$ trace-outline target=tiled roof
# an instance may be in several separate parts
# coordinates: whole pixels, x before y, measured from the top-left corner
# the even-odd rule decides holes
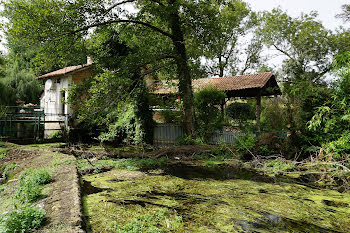
[[[200,89],[208,86],[212,86],[220,90],[225,91],[231,91],[248,89],[259,88],[263,88],[266,84],[273,76],[274,79],[274,74],[270,72],[254,74],[229,77],[209,78],[198,79],[192,81],[192,84],[194,91],[198,91]],[[164,94],[177,93],[178,91],[177,85],[178,81],[176,79],[171,81],[162,81],[154,86],[152,88],[151,92],[155,94]]]
[[[37,79],[43,79],[55,77],[63,76],[68,74],[71,73],[86,69],[86,68],[91,66],[93,64],[86,64],[84,65],[72,66],[63,68],[49,73],[45,74],[41,76],[37,77]]]

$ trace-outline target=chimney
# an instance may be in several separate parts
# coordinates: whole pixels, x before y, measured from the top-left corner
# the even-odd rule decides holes
[[[93,64],[93,60],[91,56],[87,56],[87,65],[89,65]]]

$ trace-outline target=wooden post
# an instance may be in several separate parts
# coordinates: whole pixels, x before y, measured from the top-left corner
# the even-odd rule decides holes
[[[261,132],[260,120],[261,116],[261,90],[259,90],[257,95],[256,98],[256,124],[257,134],[260,134]]]

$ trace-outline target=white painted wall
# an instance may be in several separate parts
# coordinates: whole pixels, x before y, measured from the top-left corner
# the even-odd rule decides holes
[[[68,75],[60,78],[52,78],[52,87],[49,89],[45,88],[44,92],[41,97],[40,102],[41,107],[45,113],[45,133],[44,137],[47,138],[54,132],[60,130],[62,126],[66,126],[66,122],[67,116],[65,115],[72,113],[72,109],[66,104],[62,100],[64,95],[66,103],[68,99],[69,90],[71,86],[72,82],[72,76]],[[48,122],[53,121],[52,124]]]

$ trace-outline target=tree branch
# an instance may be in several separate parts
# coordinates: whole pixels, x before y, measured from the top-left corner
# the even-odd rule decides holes
[[[137,1],[135,0],[124,0],[126,1],[119,2],[114,4],[108,8],[106,9],[106,13],[107,13],[112,10],[116,7],[127,3],[131,3]]]
[[[279,48],[274,44],[273,43],[274,48],[285,55],[291,59],[295,61],[295,59],[290,56],[289,53],[288,53],[285,51]]]
[[[134,20],[125,20],[119,19],[117,20],[112,20],[98,23],[86,26],[82,28],[75,30],[71,32],[72,34],[84,31],[87,31],[88,29],[100,26],[102,26],[117,23],[124,23],[137,24],[145,26],[157,32],[161,33],[161,34],[170,38],[173,39],[174,37],[173,35],[167,32],[166,32],[159,28],[155,26],[145,22]]]

